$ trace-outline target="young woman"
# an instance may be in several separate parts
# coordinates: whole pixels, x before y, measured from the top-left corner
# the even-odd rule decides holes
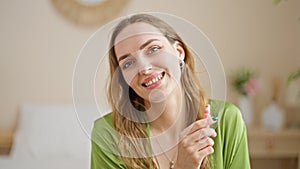
[[[233,105],[227,102],[206,99],[196,74],[193,56],[188,47],[170,26],[158,18],[148,14],[137,14],[121,21],[115,28],[111,36],[109,53],[110,77],[108,88],[109,101],[112,108],[112,112],[95,121],[92,136],[91,169],[110,168],[137,168],[146,169],[150,168],[157,169],[209,169],[213,168],[220,169],[245,169],[250,168],[247,141],[246,128],[239,110]],[[210,106],[215,114],[222,113],[221,119],[213,118],[205,114],[205,109]],[[216,129],[208,127],[218,121]]]

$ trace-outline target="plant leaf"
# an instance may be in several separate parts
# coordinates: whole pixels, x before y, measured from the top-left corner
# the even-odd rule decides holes
[[[277,5],[282,1],[280,0],[273,0],[273,2],[276,6]]]

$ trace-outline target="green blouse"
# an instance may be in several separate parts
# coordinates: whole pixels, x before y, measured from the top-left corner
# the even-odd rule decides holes
[[[214,153],[211,155],[209,157],[211,164],[211,169],[249,169],[250,165],[247,141],[246,127],[241,115],[240,111],[237,107],[230,103],[221,101],[211,100],[210,102],[212,115],[222,113],[222,115],[218,122],[216,130],[218,136],[214,138],[215,143],[214,146]],[[126,167],[118,157],[115,152],[114,148],[117,143],[117,138],[114,132],[113,128],[113,124],[112,113],[110,113],[100,118],[95,121],[94,126],[92,133],[92,137],[91,164],[91,169],[126,169]],[[147,131],[149,135],[149,126],[147,123]]]

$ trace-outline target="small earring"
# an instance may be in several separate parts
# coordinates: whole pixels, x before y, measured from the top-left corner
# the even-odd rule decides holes
[[[180,61],[179,65],[181,69],[182,69],[185,63],[183,60],[180,60]]]

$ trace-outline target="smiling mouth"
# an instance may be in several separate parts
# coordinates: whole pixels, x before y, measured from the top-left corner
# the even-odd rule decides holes
[[[156,83],[162,79],[164,77],[165,73],[163,71],[162,73],[155,77],[144,83],[142,83],[142,86],[147,87],[148,87]]]

